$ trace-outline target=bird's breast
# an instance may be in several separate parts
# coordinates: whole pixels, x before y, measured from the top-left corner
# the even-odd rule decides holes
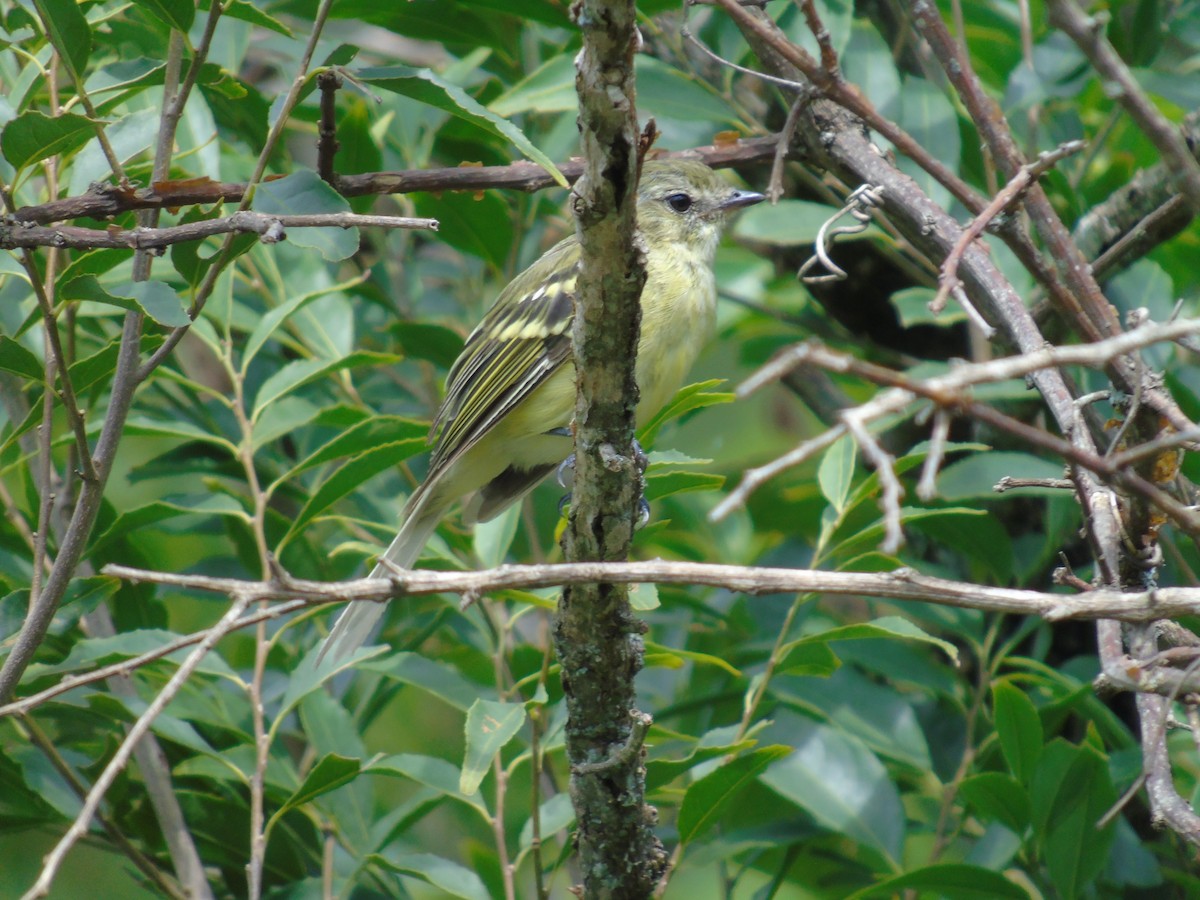
[[[646,284],[642,297],[642,319],[636,373],[641,396],[637,412],[638,427],[643,425],[668,403],[683,385],[689,371],[711,336],[715,325],[716,289],[710,262],[687,252],[662,254],[662,259],[648,259]]]

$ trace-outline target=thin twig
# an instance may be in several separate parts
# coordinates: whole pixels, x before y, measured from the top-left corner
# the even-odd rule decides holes
[[[0,249],[43,247],[75,249],[94,249],[103,248],[153,250],[184,242],[201,240],[218,234],[257,233],[264,243],[276,243],[286,239],[285,228],[336,227],[346,229],[354,227],[369,227],[391,229],[437,229],[438,224],[436,219],[344,213],[277,215],[251,211],[241,211],[229,216],[160,228],[138,228],[123,230],[92,229],[75,226],[0,226]]]
[[[937,496],[936,479],[944,456],[949,434],[951,417],[945,410],[939,410],[934,413],[933,427],[926,458],[924,462],[921,475],[916,488],[916,494],[923,502],[928,502]]]
[[[879,481],[881,490],[879,500],[884,522],[884,538],[880,546],[883,553],[892,555],[898,552],[904,541],[901,519],[901,502],[904,492],[895,471],[893,458],[874,438],[867,427],[867,418],[860,413],[863,407],[841,413],[841,418],[863,454],[864,461],[871,465]]]
[[[958,284],[957,272],[958,266],[968,246],[982,235],[994,219],[1016,202],[1036,179],[1063,159],[1083,149],[1085,145],[1083,141],[1069,141],[1052,150],[1042,153],[1032,162],[1022,165],[1018,171],[998,193],[982,212],[975,216],[962,232],[943,262],[939,288],[929,306],[930,312],[937,316],[944,308],[948,295]]]

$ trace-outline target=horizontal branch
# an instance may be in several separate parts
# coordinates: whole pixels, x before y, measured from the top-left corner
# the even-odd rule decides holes
[[[1032,444],[1051,451],[1137,493],[1160,508],[1188,533],[1200,532],[1200,514],[1173,499],[1165,491],[1142,478],[1128,464],[1143,453],[1139,447],[1129,451],[1130,457],[1103,456],[1074,447],[1069,441],[998,414],[972,399],[972,387],[1030,376],[1039,371],[1072,365],[1100,368],[1117,359],[1160,342],[1182,340],[1200,332],[1200,319],[1193,318],[1164,323],[1149,323],[1106,339],[1082,345],[1050,346],[1016,355],[977,363],[960,363],[938,376],[922,380],[810,341],[784,349],[742,384],[736,393],[743,398],[802,366],[813,366],[829,371],[855,375],[889,388],[861,406],[839,412],[840,423],[774,460],[745,472],[740,483],[709,514],[717,522],[745,503],[751,493],[782,472],[806,461],[832,444],[853,421],[876,421],[902,412],[920,397],[932,401],[936,406],[980,418]],[[1177,446],[1197,432],[1194,426],[1168,436],[1160,447]],[[893,502],[891,512],[896,515],[899,509]]]
[[[16,225],[0,225],[0,249],[47,247],[78,249],[122,249],[149,250],[217,235],[240,232],[258,234],[264,243],[276,243],[286,239],[285,228],[337,227],[342,228],[360,227],[437,230],[439,224],[435,219],[356,214],[350,213],[277,215],[249,211],[241,211],[225,217],[160,228],[108,229],[95,229],[72,226],[48,227],[24,223]]]
[[[927,576],[905,567],[889,573],[852,573],[655,560],[635,562],[593,562],[534,565],[506,565],[487,570],[467,572],[400,569],[385,579],[362,579],[333,583],[287,578],[264,582],[196,575],[181,575],[108,564],[102,574],[134,582],[145,582],[249,598],[253,601],[304,600],[313,603],[356,601],[384,602],[398,597],[445,593],[473,596],[501,590],[543,588],[590,582],[701,585],[750,594],[801,593],[866,596],[924,602],[991,612],[1036,615],[1050,621],[1103,618],[1134,622],[1150,621],[1200,613],[1200,588],[1166,588],[1136,593],[1099,590],[1073,595],[994,587]]]
[[[101,220],[132,210],[172,208],[228,202],[241,202],[247,189],[246,183],[217,182],[204,178],[154,183],[150,188],[134,188],[104,184],[96,185],[85,194],[15,210],[11,218],[17,222],[45,224],[85,217]],[[379,172],[336,176],[332,186],[347,197],[418,192],[477,191],[489,189],[506,189],[532,192],[554,186],[556,182],[543,167],[527,161],[518,161],[506,166],[464,166],[434,169]],[[699,159],[716,168],[773,160],[779,140],[776,135],[744,139],[676,152],[658,154],[658,158],[686,158]],[[582,162],[573,160],[557,166],[569,182],[575,182],[582,170]]]

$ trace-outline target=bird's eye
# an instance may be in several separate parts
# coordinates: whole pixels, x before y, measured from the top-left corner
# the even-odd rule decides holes
[[[685,193],[675,193],[665,198],[665,202],[677,213],[684,213],[691,208],[693,202],[691,197]]]

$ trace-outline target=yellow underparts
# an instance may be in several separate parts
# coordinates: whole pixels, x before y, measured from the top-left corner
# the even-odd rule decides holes
[[[715,321],[716,288],[708,261],[685,252],[656,254],[648,262],[636,372],[641,397],[636,412],[637,427],[643,426],[674,397],[712,332]],[[570,425],[575,407],[575,371],[572,364],[562,366],[494,426],[490,432],[446,470],[436,492],[448,502],[479,489],[511,467],[530,469],[561,462],[571,451],[569,438],[546,433]],[[679,267],[690,269],[685,278]]]

